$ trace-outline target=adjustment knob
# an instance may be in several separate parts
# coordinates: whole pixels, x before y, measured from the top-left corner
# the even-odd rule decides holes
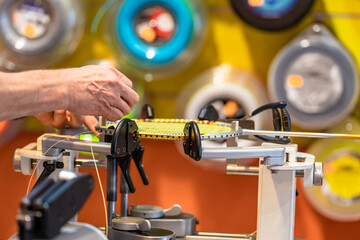
[[[134,231],[139,230],[144,232],[149,231],[150,231],[151,227],[151,222],[142,218],[136,217],[119,217],[117,218],[113,218],[112,221],[112,228],[117,230],[128,231]]]
[[[179,216],[182,212],[182,207],[178,204],[174,204],[173,206],[169,208],[164,210],[165,217],[166,216]]]
[[[313,184],[316,186],[322,186],[323,182],[323,163],[319,162],[315,162],[314,165],[313,180]]]

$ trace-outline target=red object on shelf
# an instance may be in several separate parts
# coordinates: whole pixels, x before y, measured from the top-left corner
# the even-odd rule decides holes
[[[163,39],[169,38],[173,33],[175,28],[175,24],[173,16],[167,11],[164,9],[160,7],[154,9],[150,17],[149,18],[149,25],[154,29],[156,33],[158,38]]]

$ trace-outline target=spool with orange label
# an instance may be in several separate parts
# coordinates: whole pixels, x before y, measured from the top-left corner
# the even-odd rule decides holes
[[[268,77],[268,87],[272,100],[277,101],[286,101],[288,104],[287,108],[290,113],[293,121],[299,127],[310,130],[321,130],[329,128],[343,121],[354,108],[359,94],[358,71],[354,60],[347,50],[323,25],[315,24],[310,27],[303,33],[291,42],[278,53],[271,65]]]
[[[360,142],[357,140],[345,140],[339,141],[335,140],[323,139],[315,142],[309,147],[308,152],[315,155],[316,161],[323,162],[324,166],[324,176],[323,187],[304,188],[305,194],[310,202],[316,210],[326,217],[338,221],[355,221],[360,219]],[[354,133],[360,133],[360,125],[358,120],[353,118],[349,118],[331,132]]]
[[[43,67],[46,67],[59,61],[66,56],[73,52],[79,43],[84,29],[84,9],[82,0],[78,1],[64,0],[55,1],[45,0],[5,0],[0,3],[0,44],[3,45],[0,55],[0,64],[9,70],[18,70]]]

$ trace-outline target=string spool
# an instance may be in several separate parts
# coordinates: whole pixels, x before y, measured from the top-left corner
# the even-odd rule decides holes
[[[316,161],[324,163],[324,174],[323,187],[304,188],[305,195],[311,204],[319,213],[328,218],[337,221],[355,221],[360,219],[360,189],[359,185],[360,179],[360,140],[347,140],[343,139],[342,141],[326,139],[322,139],[314,142],[306,151],[316,156]],[[360,132],[360,124],[357,118],[351,117],[344,121],[341,125],[333,129],[331,132],[354,133]]]
[[[269,102],[266,90],[259,79],[255,76],[249,73],[225,64],[208,70],[202,73],[186,86],[182,90],[178,96],[175,114],[176,117],[188,119],[196,119],[203,107],[209,104],[213,105],[219,114],[219,117],[223,119],[230,118],[240,118],[249,114],[256,108]],[[270,129],[271,125],[268,120],[271,116],[269,111],[257,115],[252,118],[254,120],[256,129]],[[223,170],[225,167],[225,159],[219,159],[205,160],[199,162],[200,166],[204,166],[206,168],[219,169]],[[226,147],[226,141],[207,141],[203,143],[203,147]],[[256,144],[251,141],[242,140],[239,144],[242,146],[248,146]],[[240,160],[246,165],[254,160]],[[179,150],[182,155],[180,146]]]
[[[72,53],[78,45],[82,36],[84,29],[84,8],[82,0],[78,1],[64,0],[55,1],[45,0],[15,0],[3,0],[0,5],[0,43],[2,50],[0,53],[0,65],[5,68],[11,71],[16,71],[51,66]]]
[[[255,27],[263,30],[272,31],[282,30],[291,27],[297,23],[307,14],[311,7],[314,1],[312,0],[284,0],[280,1],[268,0],[230,0],[231,4],[234,10],[240,18],[249,24]]]
[[[149,82],[155,80],[163,78],[177,73],[186,67],[194,60],[201,49],[207,34],[207,14],[206,9],[201,0],[175,0],[171,1],[161,0],[139,0],[137,1],[125,0],[123,1],[118,1],[110,10],[107,15],[105,30],[106,38],[116,55],[123,72],[128,73],[135,73],[136,76]]]
[[[293,121],[298,127],[309,130],[325,130],[340,124],[354,108],[359,95],[358,70],[354,60],[350,54],[345,48],[330,32],[323,24],[314,24],[292,41],[279,52],[273,61],[270,68],[268,76],[268,88],[271,99],[275,101],[285,101],[288,103],[287,108],[291,116]]]

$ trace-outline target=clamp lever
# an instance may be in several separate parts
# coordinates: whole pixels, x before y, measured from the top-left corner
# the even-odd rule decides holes
[[[144,185],[148,185],[149,183],[148,179],[145,172],[143,168],[142,159],[144,150],[144,146],[143,146],[139,144],[136,149],[136,150],[132,152],[132,157],[134,161],[140,175],[142,179]]]

